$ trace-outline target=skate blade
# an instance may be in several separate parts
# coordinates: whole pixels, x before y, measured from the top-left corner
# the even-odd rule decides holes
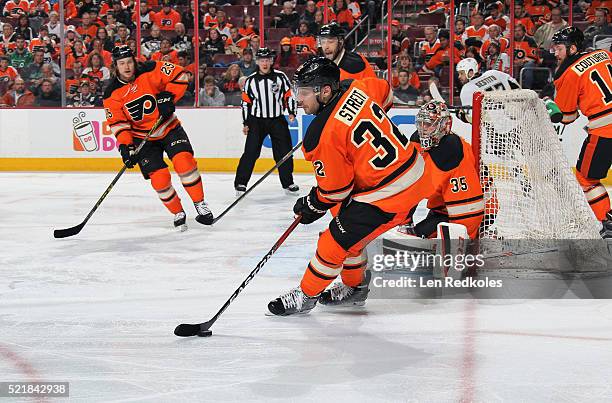
[[[188,227],[187,224],[183,224],[174,228],[178,232],[183,232],[187,231]]]
[[[295,313],[290,315],[276,315],[270,312],[271,311],[268,311],[264,312],[264,315],[268,317],[273,317],[282,318],[291,317],[306,316],[310,314],[312,312],[311,311]]]
[[[333,305],[317,304],[320,306],[326,308],[324,309],[337,310],[353,310],[363,308],[365,307],[366,301],[359,301],[361,302],[357,302],[349,304],[341,304]]]

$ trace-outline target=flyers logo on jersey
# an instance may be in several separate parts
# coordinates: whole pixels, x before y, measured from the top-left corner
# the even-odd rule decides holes
[[[368,98],[366,94],[361,90],[357,88],[353,88],[340,107],[334,117],[348,126],[352,124],[356,116],[360,113],[364,106]]]
[[[130,116],[133,121],[141,121],[145,114],[152,114],[156,107],[156,98],[149,94],[146,94],[138,98],[125,104],[126,109]]]

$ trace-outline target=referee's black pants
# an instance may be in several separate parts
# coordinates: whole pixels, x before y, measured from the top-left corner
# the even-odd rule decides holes
[[[259,157],[264,139],[269,133],[272,144],[273,157],[276,162],[280,161],[292,148],[291,138],[287,121],[284,116],[275,118],[261,118],[251,117],[247,123],[249,129],[246,140],[244,152],[240,159],[237,170],[234,185],[247,185],[251,176],[256,161]],[[293,158],[290,157],[278,168],[280,181],[283,188],[287,187],[293,183]]]

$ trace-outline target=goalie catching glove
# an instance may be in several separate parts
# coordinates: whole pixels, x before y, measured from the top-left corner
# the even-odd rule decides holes
[[[134,152],[135,148],[133,144],[120,144],[118,148],[122,158],[123,162],[127,168],[132,168],[136,165],[137,161]]]
[[[158,110],[160,115],[165,119],[169,118],[173,114],[175,110],[174,99],[174,94],[168,91],[164,91],[157,94],[156,100],[157,98],[157,104]]]
[[[325,215],[328,209],[329,209],[335,205],[334,203],[327,203],[320,201],[317,195],[317,187],[313,187],[308,195],[302,197],[297,200],[293,208],[294,214],[302,216],[300,223],[303,224],[308,224],[312,223]]]

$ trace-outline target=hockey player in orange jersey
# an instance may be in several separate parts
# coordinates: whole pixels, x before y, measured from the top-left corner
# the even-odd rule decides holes
[[[419,110],[416,119],[417,131],[410,140],[418,143],[426,163],[426,170],[430,173],[435,193],[428,199],[427,207],[430,210],[426,218],[412,227],[411,222],[406,226],[408,233],[421,237],[432,238],[437,236],[437,225],[442,222],[447,222],[461,224],[465,226],[471,239],[476,238],[483,219],[484,209],[483,192],[471,147],[466,141],[452,131],[452,119],[447,107],[442,101],[430,101]]]
[[[336,64],[325,58],[312,58],[296,71],[294,79],[295,94],[306,114],[316,114],[306,133],[302,149],[306,159],[313,164],[317,184],[308,195],[297,200],[293,211],[301,216],[301,223],[309,224],[324,216],[328,210],[339,203],[339,211],[319,238],[316,252],[308,265],[299,287],[289,291],[267,304],[271,313],[281,316],[308,312],[319,302],[325,305],[363,305],[368,293],[369,276],[364,273],[367,260],[365,248],[370,241],[406,220],[411,210],[432,192],[431,181],[425,169],[425,163],[414,144],[393,124],[384,111],[392,103],[392,92],[387,81],[374,78],[340,81],[340,70]],[[324,290],[340,275],[342,280],[326,291]]]
[[[213,216],[204,199],[203,187],[191,144],[175,113],[175,103],[184,95],[188,82],[188,77],[181,67],[170,63],[160,61],[137,64],[130,48],[126,46],[115,47],[112,53],[116,74],[104,93],[104,104],[107,122],[116,138],[123,161],[130,168],[138,164],[145,179],[150,179],[152,186],[167,209],[174,214],[174,225],[181,230],[186,230],[186,216],[179,198],[172,185],[170,173],[163,157],[166,152],[181,180],[183,186],[193,201],[197,214],[196,221],[206,225],[212,224]],[[139,153],[134,156],[134,150],[161,117],[161,120]]]
[[[558,66],[554,78],[556,92],[555,101],[563,113],[562,123],[569,124],[578,118],[578,110],[590,120],[586,127],[588,135],[583,144],[577,163],[577,178],[597,219],[602,221],[603,227],[601,233],[603,237],[612,238],[612,211],[610,211],[610,198],[601,180],[606,177],[612,163],[612,53],[606,50],[583,51],[584,34],[576,27],[567,27],[553,35],[552,40],[554,52],[558,62]]]
[[[351,79],[355,79],[359,80],[368,77],[376,77],[376,75],[366,58],[355,52],[347,51],[344,46],[346,31],[336,22],[332,22],[322,26],[319,31],[317,38],[318,44],[322,55],[337,64],[340,69],[340,80]]]

